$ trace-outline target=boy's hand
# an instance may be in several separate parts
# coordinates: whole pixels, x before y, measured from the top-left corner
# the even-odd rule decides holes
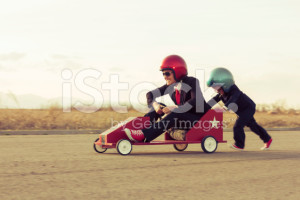
[[[165,114],[169,114],[171,112],[176,108],[178,108],[178,106],[176,105],[172,106],[169,106],[162,109],[162,110]]]
[[[154,102],[153,105],[153,107],[156,112],[156,113],[161,114],[163,113],[163,111],[161,107],[161,105],[156,102]]]
[[[222,107],[216,108],[215,110],[216,112],[220,112],[224,113],[224,112],[228,111],[228,108],[224,106]]]
[[[223,106],[222,108],[223,112],[225,112],[229,110],[226,106]]]

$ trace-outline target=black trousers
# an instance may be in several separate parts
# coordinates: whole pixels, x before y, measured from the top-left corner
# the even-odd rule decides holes
[[[145,137],[145,142],[149,142],[153,140],[163,133],[168,129],[174,127],[181,129],[189,129],[206,113],[193,113],[189,112],[183,113],[178,113],[172,112],[158,122],[154,122],[164,114],[160,115],[156,113],[154,109],[150,109],[152,110],[144,116],[146,116],[150,117],[150,120],[152,125],[148,128],[142,129],[143,132]]]
[[[235,145],[241,148],[244,148],[245,144],[245,135],[244,128],[245,126],[249,127],[251,131],[258,135],[263,141],[264,143],[268,142],[271,138],[271,137],[264,128],[259,125],[254,118],[255,108],[256,107],[250,107],[252,108],[248,108],[245,110],[237,113],[238,117],[233,128],[234,135]]]

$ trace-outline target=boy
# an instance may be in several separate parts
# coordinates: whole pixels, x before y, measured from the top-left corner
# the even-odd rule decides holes
[[[187,67],[184,59],[177,55],[170,55],[164,59],[160,68],[163,76],[166,82],[166,84],[152,91],[148,92],[146,96],[148,105],[151,111],[144,116],[149,116],[152,126],[141,130],[124,129],[125,132],[129,139],[135,142],[143,142],[141,141],[149,142],[153,140],[164,132],[170,128],[178,126],[181,122],[189,122],[184,124],[193,124],[199,120],[211,107],[206,102],[201,91],[198,79],[193,77],[187,76]],[[156,98],[164,95],[169,95],[175,104],[174,106],[163,107],[160,103],[156,102]],[[158,122],[152,122],[154,121],[164,114],[169,114]],[[189,129],[193,127],[179,127],[185,129]]]
[[[237,120],[233,128],[235,144],[232,144],[230,147],[236,150],[243,150],[245,145],[245,136],[244,127],[247,126],[255,133],[264,141],[264,145],[260,150],[268,150],[272,142],[272,137],[266,132],[267,131],[255,122],[254,116],[256,104],[245,94],[236,86],[232,75],[230,71],[224,68],[215,68],[211,73],[208,81],[207,82],[207,87],[212,87],[219,93],[208,102],[209,106],[213,106],[220,101],[223,101],[225,105],[224,108],[226,110],[231,110],[235,112],[238,116]]]

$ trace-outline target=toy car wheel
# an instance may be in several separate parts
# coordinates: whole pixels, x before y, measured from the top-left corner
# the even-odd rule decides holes
[[[184,151],[188,146],[188,144],[174,144],[174,148],[178,151]]]
[[[95,141],[93,146],[95,151],[98,153],[104,153],[107,149],[108,148],[103,148],[101,147],[103,146],[94,144],[99,141],[99,139],[98,137]]]
[[[212,153],[216,151],[218,143],[217,143],[216,139],[212,136],[208,136],[204,137],[201,143],[201,146],[204,152],[207,153]]]
[[[118,153],[122,155],[126,155],[130,154],[130,153],[132,150],[132,145],[130,141],[125,139],[120,139],[122,140],[119,140],[116,146]]]

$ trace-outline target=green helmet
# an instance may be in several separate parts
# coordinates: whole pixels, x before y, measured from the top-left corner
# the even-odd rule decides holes
[[[225,68],[215,68],[211,73],[209,78],[207,82],[207,86],[209,87],[216,86],[220,86],[224,91],[225,92],[229,92],[231,86],[235,84],[232,73],[228,70]]]

